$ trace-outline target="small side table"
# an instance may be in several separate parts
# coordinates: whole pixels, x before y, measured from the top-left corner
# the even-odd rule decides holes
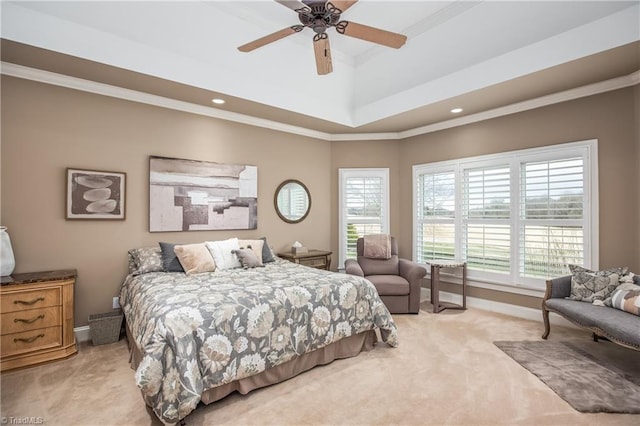
[[[318,269],[330,270],[331,258],[332,252],[328,251],[309,249],[308,253],[296,254],[289,252],[276,253],[280,257],[291,262],[296,263]]]
[[[434,260],[429,263],[431,268],[431,282],[430,295],[434,313],[438,313],[446,309],[455,309],[466,310],[466,297],[467,265],[465,261],[449,260]],[[439,299],[440,273],[440,268],[462,268],[462,305],[449,304],[445,305],[440,304]]]

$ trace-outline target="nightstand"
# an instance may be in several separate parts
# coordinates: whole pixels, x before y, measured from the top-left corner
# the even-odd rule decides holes
[[[332,252],[328,251],[316,250],[310,249],[307,253],[299,254],[295,254],[291,252],[284,252],[276,254],[280,257],[291,262],[318,269],[330,270],[331,258]]]
[[[76,276],[76,270],[60,270],[54,271],[15,274],[2,277],[0,289],[1,321],[0,371],[4,371],[68,357],[76,353],[77,349],[74,331],[74,287]]]

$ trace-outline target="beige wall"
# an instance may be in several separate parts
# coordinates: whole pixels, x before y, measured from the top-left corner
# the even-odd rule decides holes
[[[343,168],[389,168],[390,214],[390,233],[395,236],[400,229],[401,214],[399,214],[400,200],[398,195],[400,188],[400,176],[398,163],[399,153],[398,149],[400,141],[378,140],[380,141],[338,141],[332,143],[331,154],[331,190],[333,207],[331,211],[331,249],[334,254],[334,269],[344,268],[344,264],[338,264],[339,253],[338,249],[339,245],[339,180],[338,169]]]
[[[639,88],[629,88],[399,141],[349,141],[327,142],[23,80],[2,75],[1,223],[9,228],[16,258],[16,272],[65,268],[78,268],[76,292],[76,326],[86,325],[88,314],[109,310],[126,271],[126,251],[130,248],[157,244],[158,240],[184,243],[227,238],[231,236],[252,237],[267,236],[276,249],[286,249],[294,239],[310,247],[334,250],[333,269],[337,268],[338,230],[338,167],[388,167],[390,171],[391,232],[399,238],[401,255],[411,257],[412,220],[411,165],[594,138],[599,139],[600,197],[600,266],[627,265],[634,271],[640,271],[640,230],[637,213],[640,207],[640,159]],[[148,233],[148,156],[155,155],[258,166],[259,182],[258,229],[253,231],[209,231],[170,233]],[[127,172],[127,219],[119,222],[64,220],[65,169],[69,167]],[[277,217],[273,207],[273,191],[286,178],[298,178],[310,187],[312,207],[309,217],[300,224],[286,224]],[[539,307],[539,299],[474,288],[469,295],[526,306]]]
[[[88,314],[108,311],[126,273],[128,249],[136,247],[157,245],[158,241],[185,243],[228,238],[232,236],[251,237],[266,236],[275,249],[284,249],[297,239],[311,247],[328,248],[331,210],[330,187],[330,146],[327,142],[72,90],[4,76],[2,80],[2,177],[1,182],[2,224],[8,227],[16,259],[16,272],[77,268],[75,321],[77,326],[86,325]],[[247,231],[209,231],[162,233],[148,233],[148,155],[156,155],[228,163],[250,164],[258,166],[258,229]],[[65,171],[67,167],[127,172],[126,221],[66,221],[64,211],[65,189]],[[288,178],[298,178],[307,185],[312,195],[312,210],[301,224],[287,224],[279,219],[273,207],[273,193],[279,183]]]
[[[401,205],[411,205],[411,166],[417,164],[583,140],[598,139],[600,246],[600,267],[627,265],[633,270],[640,271],[638,228],[638,210],[624,206],[637,206],[640,188],[637,178],[637,156],[638,147],[635,131],[634,88],[627,88],[520,113],[416,137],[403,141],[400,156],[401,191],[400,198]],[[401,222],[402,252],[411,254],[411,212],[403,209]]]
[[[391,159],[387,163],[391,170],[392,225],[391,232],[398,236],[400,255],[410,258],[412,254],[412,165],[590,139],[598,139],[599,159],[600,267],[627,265],[634,271],[640,271],[640,228],[638,217],[640,202],[640,181],[638,177],[640,151],[638,123],[640,119],[636,108],[640,108],[639,89],[628,88],[481,122],[414,137],[397,142],[398,155],[389,152],[386,145],[357,142],[333,142],[331,151],[332,165],[332,180],[336,180],[338,167],[359,167],[367,164],[357,154],[361,153],[383,165],[385,158]],[[468,294],[475,297],[536,308],[540,306],[539,298],[474,288]],[[332,200],[337,203],[337,185],[334,181],[331,186],[335,192]],[[444,290],[457,292],[457,287],[445,285]],[[337,230],[331,245],[337,251]],[[336,209],[331,213],[337,217]],[[337,222],[332,220],[335,230]]]

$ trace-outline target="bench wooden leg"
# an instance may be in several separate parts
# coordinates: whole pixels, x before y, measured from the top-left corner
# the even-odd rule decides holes
[[[543,307],[542,310],[543,319],[545,330],[542,336],[542,339],[547,339],[547,338],[550,333],[550,332],[549,311]]]

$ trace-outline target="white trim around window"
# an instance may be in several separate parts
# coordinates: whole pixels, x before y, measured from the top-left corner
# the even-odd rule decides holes
[[[339,248],[338,269],[343,269],[345,260],[350,257],[355,258],[355,242],[357,238],[366,234],[377,233],[389,233],[389,168],[339,168]]]
[[[527,289],[537,291],[544,289],[544,280],[567,273],[566,263],[576,263],[596,270],[598,266],[598,184],[597,139],[413,166],[413,260],[424,263],[436,258],[455,258],[467,261],[469,281],[488,284],[487,289],[495,285],[511,287],[510,291]]]

